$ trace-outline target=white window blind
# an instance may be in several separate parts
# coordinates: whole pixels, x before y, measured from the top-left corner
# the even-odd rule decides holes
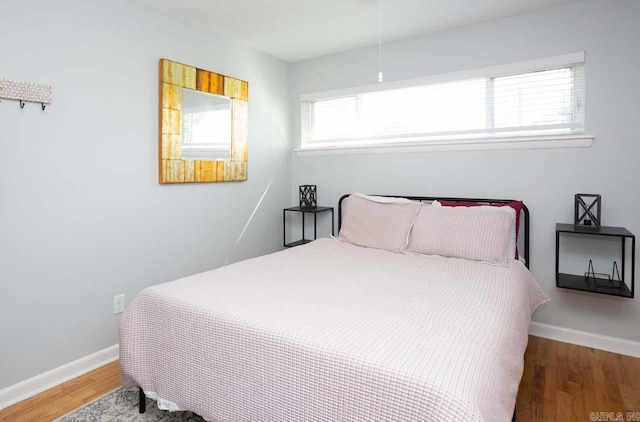
[[[526,62],[517,65],[518,71],[509,71],[504,67],[479,69],[476,75],[454,75],[447,80],[430,83],[405,81],[402,87],[381,88],[382,84],[363,88],[358,92],[345,94],[331,93],[305,95],[302,100],[302,148],[400,144],[440,141],[474,141],[485,142],[502,138],[550,135],[575,135],[584,133],[584,55],[570,55],[568,63],[541,66],[540,61],[531,62],[531,69],[526,69]]]

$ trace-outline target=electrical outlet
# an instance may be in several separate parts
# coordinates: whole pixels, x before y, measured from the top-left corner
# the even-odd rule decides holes
[[[125,308],[125,296],[126,295],[122,294],[120,295],[114,296],[113,301],[113,311],[114,315],[118,314],[123,312]]]

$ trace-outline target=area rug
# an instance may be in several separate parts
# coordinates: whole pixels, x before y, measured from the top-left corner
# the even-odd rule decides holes
[[[155,401],[148,398],[146,400],[146,412],[142,414],[138,413],[138,389],[127,389],[119,388],[55,420],[54,422],[174,422],[204,422],[203,418],[190,412],[171,412],[159,410]]]

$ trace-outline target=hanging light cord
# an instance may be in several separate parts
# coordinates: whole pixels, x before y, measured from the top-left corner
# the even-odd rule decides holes
[[[382,63],[382,36],[381,32],[382,20],[382,11],[381,6],[382,0],[378,0],[378,31],[379,53],[379,65],[378,82],[383,82]]]

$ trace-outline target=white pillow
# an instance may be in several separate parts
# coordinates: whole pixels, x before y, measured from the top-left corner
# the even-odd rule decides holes
[[[407,198],[395,197],[391,197],[377,196],[367,195],[360,193],[355,193],[355,195],[368,200],[380,203],[408,203],[413,202]]]
[[[344,202],[343,222],[337,239],[359,246],[380,249],[398,253],[407,245],[409,234],[415,218],[420,208],[420,203],[412,201],[390,202],[380,202],[368,199],[358,195],[350,195]]]
[[[501,206],[497,207],[485,205],[482,205],[475,208],[491,208],[500,210],[508,213],[514,216],[512,227],[508,241],[507,248],[507,259],[513,259],[516,255],[515,256],[517,245],[516,220],[516,211],[512,207],[508,206]],[[430,205],[432,206],[441,207],[441,203],[437,200],[433,200]],[[521,256],[520,260],[524,262],[524,260]]]
[[[507,259],[514,259],[516,252],[517,243],[516,230],[516,211],[512,207],[508,206],[493,207],[491,206],[479,206],[479,208],[492,208],[500,210],[508,213],[513,216],[510,233],[507,246]]]
[[[409,241],[405,251],[412,253],[450,257],[486,262],[496,265],[506,266],[514,255],[507,255],[507,248],[511,230],[515,231],[514,226],[515,215],[505,212],[496,207],[487,206],[467,207],[438,207],[422,205],[410,232]]]

